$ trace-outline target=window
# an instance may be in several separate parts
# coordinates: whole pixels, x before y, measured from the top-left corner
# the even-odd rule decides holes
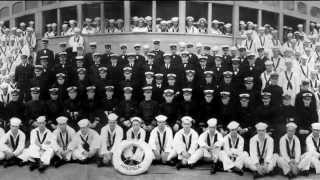
[[[34,14],[27,14],[29,15],[20,16],[22,17],[17,17],[15,21],[16,25],[16,27],[19,27],[19,24],[22,22],[26,23],[27,26],[28,24],[28,22],[31,21],[35,21],[35,17]]]
[[[233,6],[229,5],[217,4],[213,4],[212,11],[212,20],[216,19],[216,20],[224,22],[225,24],[228,23],[232,23],[232,18]]]
[[[240,7],[239,10],[239,20],[241,21],[245,21],[247,23],[249,21],[254,22],[252,23],[257,23],[258,10],[249,8]]]
[[[76,6],[73,6],[69,7],[61,8],[61,22],[64,23],[69,24],[69,20],[76,20],[77,22],[77,11]]]
[[[96,4],[85,4],[82,6],[83,12],[83,16],[84,20],[85,18],[89,18],[94,19],[96,17],[100,17],[100,4],[98,3],[94,3]]]
[[[25,8],[26,10],[33,9],[38,7],[38,1],[25,1]]]
[[[0,18],[10,17],[9,16],[9,7],[5,7],[1,9],[0,10]]]
[[[292,27],[294,32],[295,31],[297,30],[297,25],[299,24],[303,24],[303,25],[305,29],[305,20],[297,18],[290,16],[284,15],[284,26]]]
[[[57,9],[53,9],[53,10],[44,11],[43,14],[43,29],[45,33],[47,30],[46,25],[49,24],[56,23],[57,25]]]
[[[303,14],[307,14],[307,7],[305,3],[301,2],[300,1],[297,5],[297,8],[299,12]]]
[[[262,25],[267,24],[268,24],[272,27],[276,29],[278,29],[278,14],[276,13],[266,11],[262,11]]]
[[[124,19],[124,3],[121,1],[118,2],[114,1],[108,1],[110,2],[105,2],[104,5],[104,10],[105,18],[108,19],[117,19],[119,18]]]
[[[186,4],[186,16],[191,16],[193,17],[195,22],[199,22],[197,21],[201,18],[205,18],[207,21],[208,15],[208,3],[204,2],[197,2],[187,1]]]
[[[173,17],[178,17],[179,15],[179,2],[177,1],[157,1],[157,18],[167,19],[168,20],[172,18]]]
[[[138,16],[136,17],[141,17],[152,16],[152,1],[131,1],[131,17]]]
[[[21,13],[23,10],[23,3],[21,2],[17,2],[13,4],[12,9],[12,13],[14,14]]]
[[[320,18],[320,8],[316,7],[312,7],[310,11],[312,11],[310,13],[312,17],[319,18]]]

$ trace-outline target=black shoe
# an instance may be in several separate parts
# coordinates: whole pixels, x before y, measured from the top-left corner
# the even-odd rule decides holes
[[[97,160],[97,167],[102,167],[107,166],[103,163],[102,159],[98,159],[100,160]]]
[[[233,167],[231,170],[235,173],[241,176],[243,176],[244,173],[243,170],[242,170],[237,167]]]
[[[182,164],[179,160],[179,162],[177,162],[176,167],[177,170],[180,170],[182,166]]]
[[[39,172],[42,173],[47,169],[48,165],[41,164],[39,168],[38,169]]]
[[[79,160],[79,163],[82,164],[88,164],[88,163],[87,159],[83,159],[85,160]]]
[[[166,163],[170,166],[174,166],[175,165],[175,161],[174,160],[170,160],[170,161]]]
[[[301,175],[304,176],[309,176],[309,171],[307,170],[303,170],[305,171],[301,171]]]
[[[216,174],[216,164],[214,162],[211,166],[210,173],[211,174]]]
[[[253,178],[256,179],[262,177],[262,175],[261,175],[256,172],[254,172]]]
[[[39,168],[39,164],[36,162],[32,162],[30,165],[29,169],[31,170],[29,171],[32,171],[38,168]]]
[[[6,168],[8,167],[10,163],[8,161],[4,161],[3,163],[3,167]]]
[[[290,179],[294,177],[295,176],[291,173],[293,172],[289,172],[286,176],[287,177]]]
[[[25,166],[26,163],[19,159],[19,161],[17,163],[19,167],[21,167]]]
[[[188,167],[190,169],[194,169],[195,165],[194,162],[193,164],[189,164]]]
[[[63,165],[67,163],[66,162],[65,160],[56,160],[54,163],[54,167],[57,168],[58,168]]]

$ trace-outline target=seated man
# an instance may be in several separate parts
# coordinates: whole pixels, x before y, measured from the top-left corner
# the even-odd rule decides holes
[[[53,143],[54,145],[54,140],[52,132],[48,129],[46,127],[46,120],[45,116],[39,116],[36,120],[37,125],[38,127],[32,130],[30,134],[30,146],[22,152],[22,154],[18,156],[21,159],[25,162],[29,161],[31,162],[30,169],[32,171],[38,168],[39,172],[44,172],[46,168],[50,165],[50,162],[54,154],[54,150]]]
[[[191,128],[193,119],[189,116],[185,116],[181,118],[183,128],[176,133],[174,137],[173,144],[174,144],[173,148],[169,154],[168,157],[168,161],[169,161],[178,156],[178,162],[175,167],[179,170],[182,166],[186,166],[191,157],[192,154],[196,151],[198,144],[198,140],[199,136],[197,132],[193,129]]]
[[[73,140],[75,136],[75,130],[69,126],[67,124],[68,118],[63,116],[61,116],[56,119],[57,123],[58,124],[57,129],[54,130],[53,133],[55,141],[55,160],[54,165],[56,168],[70,161],[71,160],[72,152],[70,146],[70,145]]]
[[[298,175],[299,171],[298,164],[299,166],[301,155],[301,149],[300,142],[298,138],[295,134],[297,126],[294,122],[290,122],[286,124],[287,132],[287,133],[280,138],[279,149],[280,147],[280,155],[277,159],[277,163],[278,165],[282,170],[284,175],[290,178],[292,178]]]
[[[142,127],[142,119],[139,117],[133,117],[130,119],[131,123],[131,128],[129,129],[128,130],[126,134],[126,139],[128,140],[145,141],[146,137],[146,132]],[[143,158],[144,154],[142,150],[141,149],[134,146],[131,146],[125,150],[124,153],[124,157],[129,164],[138,164]]]
[[[87,164],[92,162],[96,160],[96,156],[100,147],[100,138],[98,133],[94,130],[88,127],[90,123],[88,119],[82,119],[77,123],[80,129],[76,134],[73,141],[71,142],[70,147],[72,151],[72,157],[74,160],[78,160],[81,164]]]
[[[225,171],[230,171],[230,170],[242,176],[243,175],[243,171],[242,169],[249,156],[247,152],[245,151],[244,150],[244,139],[238,134],[239,124],[238,122],[232,121],[226,126],[229,130],[229,134],[227,134],[224,138],[224,142],[223,151],[221,151],[219,155],[219,159],[222,161],[223,165]]]
[[[99,155],[101,159],[100,159],[98,163],[98,167],[101,167],[105,165],[111,165],[112,160],[112,156],[116,149],[115,150],[116,145],[120,143],[123,139],[123,130],[117,123],[119,117],[115,113],[111,113],[107,116],[108,120],[108,124],[104,126],[101,130],[100,136],[101,140],[101,146]]]
[[[24,133],[19,129],[21,122],[22,121],[18,118],[14,117],[10,119],[10,130],[3,136],[1,136],[0,145],[0,157],[2,161],[4,159],[3,164],[5,168],[12,165],[22,165],[22,162],[18,157],[23,151],[25,147],[25,140],[26,138]]]
[[[206,161],[212,162],[211,170],[210,173],[215,175],[216,171],[216,164],[218,160],[218,156],[219,152],[220,151],[223,144],[223,137],[217,130],[217,119],[213,118],[212,118],[207,121],[208,127],[208,129],[200,135],[199,140],[198,138],[198,143],[200,147],[199,149],[195,151],[189,159],[188,162],[189,163],[191,167],[199,160],[203,158]]]
[[[154,118],[158,121],[157,122],[158,126],[154,128],[151,132],[149,140],[149,144],[151,147],[153,151],[155,159],[153,160],[157,163],[159,163],[166,164],[168,159],[169,152],[171,151],[173,143],[173,134],[171,128],[167,125],[166,124],[167,118],[168,120],[167,116],[161,115],[159,115]]]
[[[260,122],[255,125],[256,131],[257,129],[257,134],[253,136],[250,140],[250,156],[248,160],[247,165],[255,174],[254,175],[255,178],[265,176],[271,173],[273,170],[276,164],[276,159],[273,153],[274,149],[274,142],[272,138],[267,133],[267,129],[268,125],[262,122]]]
[[[316,122],[318,123],[312,123],[312,133],[306,137],[306,153],[302,155],[301,160],[300,166],[303,172],[301,173],[306,176],[307,175],[309,174],[309,171],[311,167],[315,169],[317,175],[318,174],[320,173],[320,161],[319,159],[320,155],[319,150],[320,152],[320,145],[319,147],[320,141],[320,123]]]

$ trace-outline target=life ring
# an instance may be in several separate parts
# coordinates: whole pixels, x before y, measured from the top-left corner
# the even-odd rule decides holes
[[[113,155],[113,160],[112,158],[114,168],[119,172],[125,175],[138,175],[143,173],[147,171],[151,164],[153,159],[153,153],[151,147],[147,143],[143,141],[129,140],[124,140],[115,147],[116,150]],[[132,145],[142,149],[141,150],[144,152],[144,157],[142,161],[138,164],[136,165],[127,164],[122,160],[121,156],[125,149]]]

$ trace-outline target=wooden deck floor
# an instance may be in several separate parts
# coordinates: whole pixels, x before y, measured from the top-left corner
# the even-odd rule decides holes
[[[243,176],[239,176],[235,174],[231,173],[219,172],[215,175],[209,175],[209,167],[201,167],[190,170],[188,169],[182,169],[178,171],[173,167],[167,166],[151,166],[148,173],[137,176],[128,176],[122,175],[110,167],[97,168],[96,165],[87,165],[71,164],[67,164],[57,169],[50,167],[45,173],[41,174],[38,171],[30,172],[27,166],[23,167],[10,167],[5,169],[0,166],[0,180],[68,180],[244,180],[253,179],[252,174],[246,172]],[[283,176],[277,175],[272,177],[261,178],[258,180],[286,180],[289,179]],[[302,180],[312,180],[319,179],[320,177],[315,175],[311,175],[308,177],[301,177],[295,178]]]

